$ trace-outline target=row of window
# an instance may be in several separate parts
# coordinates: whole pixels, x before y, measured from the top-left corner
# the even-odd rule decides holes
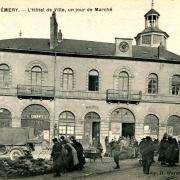
[[[121,91],[129,91],[130,83],[129,84],[130,80],[129,74],[125,71],[123,71],[118,74],[120,75],[113,77],[115,78],[114,80],[117,84],[115,88]],[[74,73],[72,69],[68,68],[67,68],[63,70],[62,82],[62,86],[63,90],[73,90],[74,86]],[[90,70],[88,76],[88,90],[91,91],[99,91],[99,72],[96,70]],[[35,85],[42,86],[42,71],[41,67],[37,66],[33,66],[30,73],[31,75],[30,77],[31,85]],[[5,64],[1,64],[0,67],[0,82],[1,86],[7,87],[9,85],[10,77],[10,71],[9,66]],[[153,73],[151,73],[148,77],[148,83],[147,87],[149,95],[150,94],[158,94],[158,78],[157,74]],[[171,94],[175,95],[179,95],[180,93],[180,75],[173,75],[171,82]]]

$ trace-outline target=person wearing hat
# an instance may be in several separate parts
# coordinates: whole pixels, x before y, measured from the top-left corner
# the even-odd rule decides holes
[[[53,146],[51,154],[51,158],[53,159],[53,167],[56,174],[54,176],[56,177],[61,176],[62,171],[63,173],[64,163],[64,158],[63,149],[62,145],[58,142],[57,138],[53,138],[55,139],[52,139],[54,145]]]
[[[144,174],[149,174],[151,163],[152,165],[154,154],[154,149],[155,151],[154,146],[152,140],[150,136],[147,136],[144,141],[143,144],[143,145],[140,150],[142,155],[142,159],[143,171]]]
[[[114,158],[114,161],[116,165],[114,168],[115,169],[120,169],[120,167],[119,163],[120,157],[119,158],[120,154],[121,146],[120,145],[116,140],[113,145],[112,150]]]
[[[168,143],[167,135],[165,133],[164,135],[161,141],[160,140],[159,154],[158,161],[162,162],[161,163],[161,165],[166,165],[166,162],[167,158],[166,160],[167,155]]]
[[[74,136],[71,136],[70,139],[72,142],[73,147],[76,149],[79,162],[76,166],[75,168],[78,169],[83,169],[84,167],[85,162],[85,158],[83,152],[84,151],[83,148],[82,144],[76,140]]]

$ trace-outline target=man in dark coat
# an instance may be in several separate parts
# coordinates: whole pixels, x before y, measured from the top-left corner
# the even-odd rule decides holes
[[[74,168],[73,161],[73,156],[71,147],[67,144],[67,143],[63,145],[67,152],[67,156],[65,156],[65,170],[69,172],[72,171],[73,171],[73,166]]]
[[[166,153],[166,162],[170,165],[168,166],[172,166],[173,161],[173,157],[174,149],[175,148],[173,142],[173,140],[171,136],[169,136],[168,139],[168,145]]]
[[[153,161],[154,154],[154,150],[153,141],[152,143],[151,137],[147,136],[144,142],[141,144],[140,151],[142,155],[142,159],[143,171],[144,174],[149,174],[150,167]]]
[[[166,155],[167,156],[166,159],[167,163],[169,163],[169,166],[174,166],[176,162],[177,164],[178,162],[179,156],[179,152],[178,145],[176,139],[175,139],[170,136],[168,138],[168,144],[169,142]]]
[[[172,155],[173,157],[172,158],[173,162],[172,160],[172,166],[176,166],[176,163],[179,163],[179,149],[177,141],[174,137],[173,139],[174,153]]]
[[[84,152],[83,147],[80,142],[76,141],[75,137],[73,136],[70,138],[73,143],[74,144],[72,144],[75,149],[76,149],[79,162],[80,163],[76,165],[76,168],[79,169],[83,169],[84,167],[85,162],[85,158],[83,152],[83,150]]]
[[[61,176],[61,172],[63,172],[64,166],[64,159],[63,159],[64,157],[62,145],[58,142],[57,138],[55,138],[52,140],[54,144],[52,149],[51,156],[53,160],[53,164],[54,170],[56,174],[54,176],[56,177]]]
[[[158,161],[162,162],[161,163],[161,165],[166,165],[166,156],[168,145],[168,141],[166,136],[163,136],[162,140],[160,141],[159,154]]]
[[[117,166],[113,168],[115,169],[120,169],[119,160],[120,160],[119,155],[120,157],[120,152],[121,148],[120,143],[118,143],[117,141],[113,143],[112,150],[114,158],[114,161],[116,165]]]
[[[64,136],[61,136],[59,140],[61,145],[67,144],[66,143],[66,141]]]

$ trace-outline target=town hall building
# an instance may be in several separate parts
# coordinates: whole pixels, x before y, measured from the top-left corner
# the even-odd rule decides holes
[[[94,138],[98,139],[103,145],[106,135],[110,140],[120,136],[131,137],[135,137],[138,141],[145,136],[149,135],[154,138],[161,138],[165,132],[177,138],[180,137],[180,56],[167,50],[166,47],[169,36],[165,31],[161,30],[159,22],[160,14],[152,7],[145,15],[145,28],[135,36],[136,45],[132,45],[133,38],[115,38],[115,42],[113,43],[67,39],[63,39],[60,29],[59,31],[55,11],[50,18],[50,39],[22,38],[8,39],[0,40],[0,127],[28,127],[32,129],[32,133],[35,138],[40,138],[49,141],[54,137],[63,135],[68,136],[74,135],[78,139],[82,140],[88,137],[90,141]]]

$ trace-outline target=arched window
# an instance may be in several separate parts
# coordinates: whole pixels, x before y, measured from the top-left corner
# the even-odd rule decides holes
[[[63,70],[63,83],[62,81],[63,85],[62,83],[63,87],[63,90],[72,90],[73,88],[74,74],[72,69],[68,68],[67,68]]]
[[[92,70],[90,71],[89,72],[88,86],[88,90],[91,91],[99,91],[99,75],[98,71],[94,70]]]
[[[1,64],[0,67],[0,86],[4,87],[8,87],[10,82],[9,83],[10,79],[10,70],[9,66],[5,64]]]
[[[32,128],[32,129],[34,132],[34,136],[39,139],[39,138],[41,139],[43,138],[49,141],[50,125],[50,115],[48,111],[44,106],[37,104],[33,104],[28,106],[23,110],[21,117],[21,127],[27,127]]]
[[[40,86],[42,85],[42,69],[38,66],[34,66],[33,68],[32,66],[31,73],[31,85]]]
[[[144,120],[144,133],[145,135],[154,136],[156,138],[158,138],[159,132],[159,120],[155,115],[151,114],[150,114],[146,116]]]
[[[169,135],[176,136],[180,136],[180,117],[175,115],[173,115],[169,117],[167,124],[167,131]]]
[[[12,121],[11,112],[8,110],[3,108],[1,109],[0,110],[0,128],[7,127],[12,127]]]
[[[150,74],[148,77],[148,93],[151,94],[157,94],[158,92],[158,76],[155,74]]]
[[[178,75],[174,75],[172,78],[171,87],[173,96],[174,95],[180,95],[180,76]]]
[[[121,91],[125,91],[125,92],[129,90],[129,76],[127,72],[123,71],[119,73],[119,84],[118,82],[119,86],[119,90]]]
[[[75,117],[73,113],[69,111],[66,111],[62,112],[59,116],[59,133],[60,137],[61,135],[66,136],[74,135],[75,133]]]

